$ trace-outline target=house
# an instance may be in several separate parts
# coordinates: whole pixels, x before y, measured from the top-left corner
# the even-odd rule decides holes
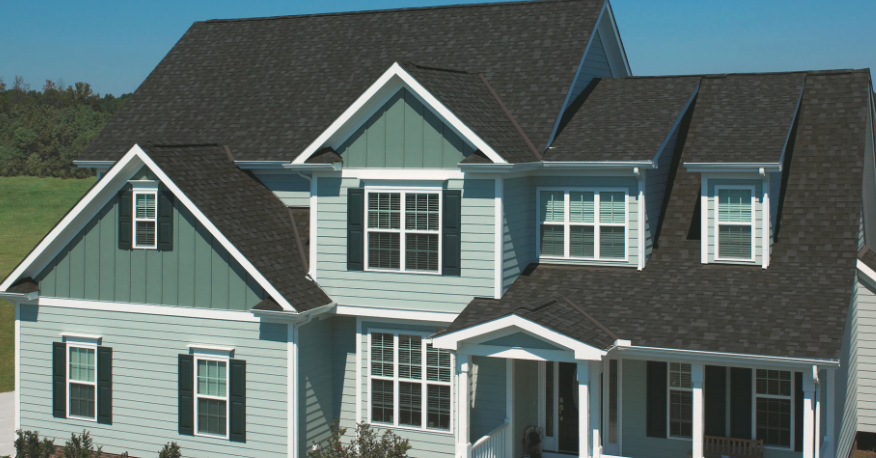
[[[391,429],[411,441],[411,457],[521,457],[532,426],[546,456],[666,458],[705,456],[720,439],[747,447],[762,443],[765,458],[845,458],[856,440],[876,433],[876,353],[876,252],[876,171],[872,83],[869,69],[634,78],[609,3],[602,0],[507,3],[194,23],[77,163],[98,172],[98,182],[0,285],[0,296],[16,303],[17,426],[61,439],[87,428],[107,452],[147,457],[172,440],[190,457],[302,457],[329,436],[333,421],[349,429],[360,421]]]

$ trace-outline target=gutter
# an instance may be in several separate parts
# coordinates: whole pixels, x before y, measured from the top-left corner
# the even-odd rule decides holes
[[[761,173],[782,172],[782,162],[738,162],[734,163],[730,162],[722,163],[698,163],[684,162],[684,166],[688,172],[697,173],[717,172],[746,173]]]
[[[297,164],[288,162],[284,162],[281,168],[294,171],[306,171],[317,172],[315,171],[334,172],[341,171],[343,167],[343,164],[339,162],[329,163],[305,163]]]
[[[303,325],[308,323],[315,317],[328,313],[333,313],[338,304],[334,301],[329,303],[303,312],[278,311],[266,310],[251,310],[251,313],[256,317],[268,319],[275,321],[291,322],[297,325]]]
[[[115,164],[115,161],[96,161],[78,160],[74,160],[73,164],[80,168],[88,168],[103,169],[107,169],[111,167]]]
[[[234,164],[240,168],[240,169],[249,170],[282,169],[285,164],[288,164],[288,161],[234,161]]]
[[[723,352],[715,352],[696,350],[688,350],[626,345],[617,345],[611,348],[624,355],[646,357],[666,357],[715,363],[721,362],[729,365],[736,364],[751,364],[752,362],[773,367],[789,367],[798,369],[802,366],[810,366],[815,365],[825,368],[837,368],[841,366],[839,360],[833,359],[811,358],[800,358],[777,356],[768,356]]]
[[[36,291],[28,293],[22,293],[8,292],[4,291],[0,293],[0,299],[5,299],[11,302],[18,302],[23,303],[36,301],[39,297],[39,291]]]
[[[468,173],[507,173],[538,170],[540,169],[551,170],[576,170],[599,169],[655,169],[657,165],[651,160],[642,160],[640,161],[548,161],[525,163],[512,164],[508,163],[498,164],[460,164],[459,167],[461,171]]]

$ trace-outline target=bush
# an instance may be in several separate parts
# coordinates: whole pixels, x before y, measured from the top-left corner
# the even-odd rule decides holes
[[[71,440],[66,442],[64,449],[64,458],[100,458],[102,451],[102,447],[94,448],[92,440],[88,431],[83,430],[82,434],[78,436],[75,433],[71,434]]]
[[[19,429],[16,431],[17,437],[14,443],[17,458],[50,458],[55,449],[54,441],[44,437],[40,442],[38,431],[23,431]]]
[[[364,423],[357,424],[355,436],[346,447],[342,443],[342,438],[347,432],[347,428],[340,428],[336,420],[332,426],[332,436],[325,441],[324,445],[313,443],[313,450],[308,452],[311,458],[407,458],[407,453],[411,447],[408,439],[402,439],[390,430],[386,429],[381,437],[378,430],[372,430],[371,425]]]
[[[176,442],[172,442],[165,445],[159,452],[159,458],[181,458],[181,453],[180,448]]]

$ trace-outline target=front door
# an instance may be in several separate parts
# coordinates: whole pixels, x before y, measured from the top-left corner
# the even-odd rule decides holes
[[[578,421],[579,417],[578,408],[579,404],[578,395],[577,364],[572,363],[559,363],[557,410],[558,414],[558,448],[560,452],[577,454],[579,449],[579,434]]]

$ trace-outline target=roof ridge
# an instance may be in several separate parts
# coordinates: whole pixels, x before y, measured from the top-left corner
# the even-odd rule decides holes
[[[421,70],[437,71],[442,72],[463,74],[476,76],[480,73],[475,73],[464,70],[447,68],[431,66],[421,65],[413,62],[407,61],[409,62],[401,62],[403,66],[409,65]]]
[[[719,73],[685,74],[661,75],[644,75],[630,76],[619,78],[606,78],[609,80],[624,80],[639,79],[684,78],[688,77],[695,78],[712,79],[725,78],[733,76],[755,76],[788,75],[800,74],[811,75],[822,75],[843,74],[867,72],[869,68],[846,68],[844,69],[801,70],[785,71],[757,72],[741,72]]]
[[[419,7],[408,7],[381,9],[376,9],[353,11],[344,11],[321,13],[314,13],[291,15],[258,17],[248,18],[214,19],[199,21],[195,23],[223,23],[278,20],[318,17],[358,15],[430,10],[451,9],[461,9],[487,7],[492,7],[519,6],[532,4],[557,3],[571,3],[593,1],[591,0],[519,0],[508,2],[486,2],[467,4],[435,5]]]

